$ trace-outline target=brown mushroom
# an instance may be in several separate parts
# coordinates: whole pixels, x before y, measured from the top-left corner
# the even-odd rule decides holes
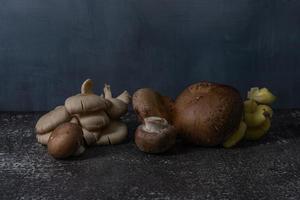
[[[143,118],[145,123],[141,125],[136,129],[135,136],[135,142],[137,146],[141,151],[149,153],[161,153],[166,151],[172,147],[175,143],[176,139],[176,132],[175,128],[171,125],[168,124],[167,120],[159,117],[149,117],[147,118]]]
[[[83,134],[82,130],[80,126],[76,124],[67,122],[60,125],[55,129],[54,130],[51,135],[48,142],[48,153],[54,157],[59,159],[62,158],[66,158],[72,155],[78,155],[84,152],[83,141]]]
[[[143,122],[143,119],[147,117],[155,116],[160,117],[166,119],[170,124],[172,120],[172,117],[173,103],[172,99],[166,96],[162,96],[157,92],[149,88],[143,88],[138,90],[133,94],[132,105],[133,103],[133,108],[137,115],[140,121]]]
[[[239,125],[243,110],[243,103],[240,95],[238,91],[230,86],[206,82],[199,82],[201,83],[194,84],[185,89],[176,99],[175,104],[175,111],[173,120],[173,124],[179,132],[181,136],[190,142],[195,144],[207,146],[212,146],[217,145],[223,142],[236,130]]]

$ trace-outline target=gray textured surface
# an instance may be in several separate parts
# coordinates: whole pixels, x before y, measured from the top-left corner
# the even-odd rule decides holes
[[[274,107],[300,107],[300,93],[294,92],[300,90],[300,25],[300,0],[294,0],[146,0],[0,0],[0,110],[17,111],[49,110],[55,106],[61,104],[66,97],[79,91],[81,81],[87,78],[94,78],[99,92],[104,82],[112,84],[115,93],[127,88],[131,92],[141,87],[151,87],[173,97],[189,84],[201,80],[208,80],[230,84],[238,88],[243,95],[251,86],[268,86],[280,99]]]
[[[275,112],[275,116],[270,133],[262,141],[245,143],[233,149],[189,147],[179,143],[171,152],[163,155],[148,155],[137,150],[132,140],[132,134],[136,124],[134,115],[127,115],[124,120],[129,124],[130,137],[126,143],[121,145],[90,148],[82,157],[61,161],[54,160],[46,152],[46,148],[36,143],[33,131],[34,124],[40,114],[0,113],[0,199],[120,199],[219,199],[300,199],[300,110],[283,110]]]

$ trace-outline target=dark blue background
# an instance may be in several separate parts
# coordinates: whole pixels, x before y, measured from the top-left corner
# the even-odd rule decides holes
[[[127,89],[131,92],[141,87],[152,87],[167,95],[174,97],[189,84],[202,80],[208,80],[230,84],[239,89],[243,95],[251,86],[265,86],[271,89],[279,98],[274,107],[300,107],[300,0],[126,0],[105,1],[93,0],[0,0],[0,110],[47,110],[63,103],[65,98],[79,91],[81,82],[88,77],[95,80],[96,90],[100,93],[104,82],[110,83],[115,94]]]

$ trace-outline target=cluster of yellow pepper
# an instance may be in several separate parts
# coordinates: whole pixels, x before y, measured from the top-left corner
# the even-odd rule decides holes
[[[263,137],[267,133],[271,126],[271,120],[273,115],[273,111],[270,105],[277,99],[267,88],[263,88],[259,89],[258,87],[253,87],[255,88],[251,88],[247,95],[248,99],[244,101],[244,114],[242,119],[238,128],[223,144],[224,148],[229,148],[234,146],[243,139],[250,140],[258,140]]]

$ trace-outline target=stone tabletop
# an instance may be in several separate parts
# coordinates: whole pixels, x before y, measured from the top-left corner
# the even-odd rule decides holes
[[[34,130],[34,126],[38,118],[42,113],[0,113],[0,199],[135,199],[262,199],[300,199],[300,110],[295,109],[291,110],[276,110],[274,116],[272,127],[268,135],[259,142],[244,142],[240,145],[232,149],[195,147],[185,145],[180,142],[168,153],[161,155],[151,155],[140,152],[133,143],[133,134],[137,124],[135,117],[131,112],[122,119],[129,125],[129,138],[124,144],[113,146],[101,146],[89,148],[83,156],[66,160],[55,160],[47,154],[47,149],[36,142]]]

